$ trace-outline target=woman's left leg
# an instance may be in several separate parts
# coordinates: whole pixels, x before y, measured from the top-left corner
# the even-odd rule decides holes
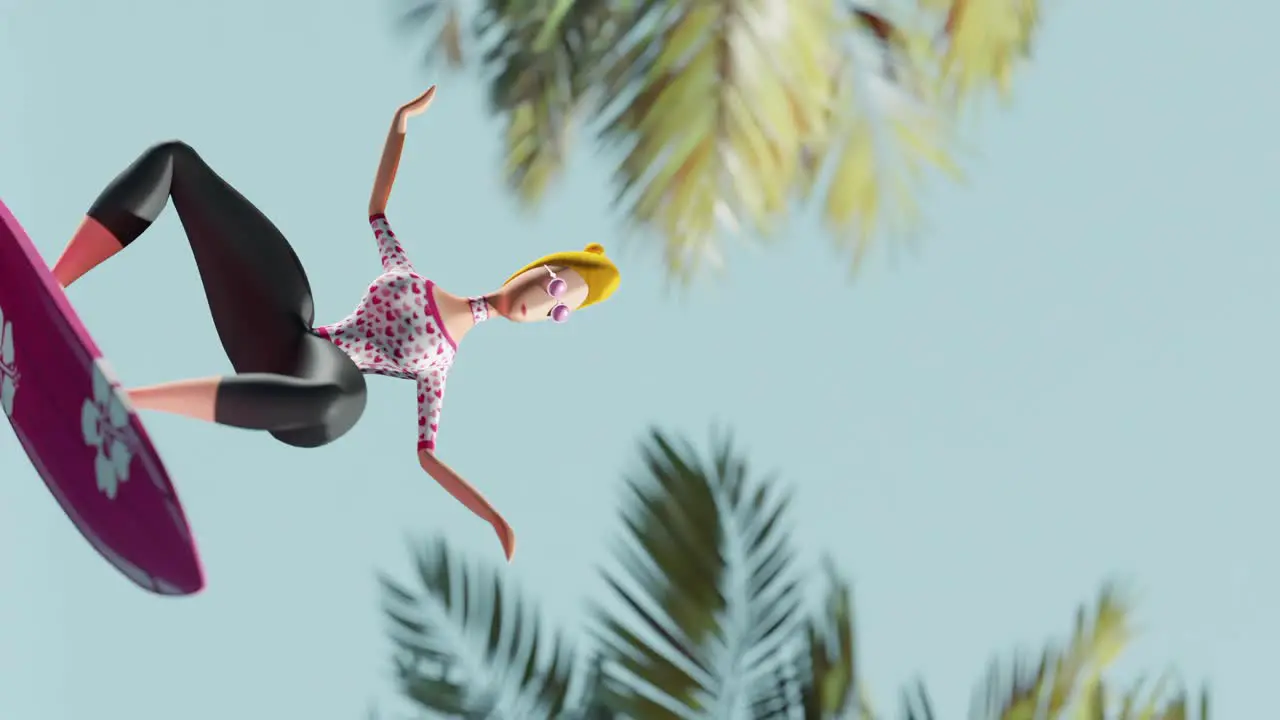
[[[306,274],[286,238],[261,211],[213,171],[193,149],[181,142],[165,142],[148,149],[103,190],[89,210],[86,219],[53,270],[63,287],[140,238],[172,200],[197,264],[217,333],[237,375],[211,380],[187,381],[139,390],[134,400],[138,407],[175,412],[236,427],[266,430],[285,443],[310,448],[332,440],[349,430],[364,409],[366,391],[363,376],[341,349],[317,336],[311,330],[313,302]]]

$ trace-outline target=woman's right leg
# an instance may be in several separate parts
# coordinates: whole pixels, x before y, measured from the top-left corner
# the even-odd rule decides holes
[[[185,380],[127,390],[130,401],[136,408],[172,413],[200,420],[248,429],[278,431],[311,428],[341,402],[344,389],[337,383],[324,379],[303,379],[271,374],[241,374],[232,376]]]
[[[278,229],[251,203],[218,176],[189,146],[175,141],[151,147],[103,191],[53,270],[64,287],[144,234],[172,197],[197,264],[216,328],[228,356],[239,375],[208,381],[188,381],[139,391],[136,400],[139,407],[173,411],[238,427],[267,430],[286,443],[308,447],[326,443],[346,432],[363,411],[365,395],[364,377],[339,348],[312,334],[313,304],[309,283],[295,253]]]
[[[310,334],[304,342],[304,365],[308,371],[308,377],[293,377],[270,374],[246,374],[179,381],[128,390],[129,399],[135,408],[171,413],[234,427],[268,431],[282,442],[299,447],[320,447],[346,433],[362,415],[367,397],[364,378],[338,347],[317,336]]]

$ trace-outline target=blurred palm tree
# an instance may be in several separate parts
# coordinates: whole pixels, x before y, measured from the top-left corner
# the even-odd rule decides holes
[[[685,283],[708,261],[718,266],[723,235],[772,237],[797,203],[817,201],[836,245],[856,262],[876,232],[905,237],[916,227],[918,183],[930,168],[959,176],[952,158],[954,113],[993,86],[1008,94],[1015,69],[1029,54],[1041,0],[764,0],[481,0],[470,31],[465,31],[460,0],[401,0],[409,3],[396,25],[416,39],[428,37],[428,64],[458,68],[473,59],[488,83],[492,111],[505,121],[506,173],[511,188],[526,207],[537,203],[564,167],[575,129],[590,127],[615,160],[616,204],[626,212],[629,227],[661,242],[669,278]]]
[[[642,471],[628,480],[621,521],[624,532],[605,577],[612,595],[589,610],[587,651],[574,650],[563,635],[548,628],[526,599],[491,569],[464,561],[442,541],[426,542],[416,553],[416,575],[410,582],[382,578],[399,689],[421,716],[497,720],[679,720],[684,719],[825,720],[878,718],[861,686],[850,588],[830,565],[817,578],[803,572],[791,539],[789,496],[774,480],[751,477],[745,459],[727,442],[716,442],[709,458],[700,458],[688,445],[655,431],[642,446]],[[1104,587],[1091,611],[1081,608],[1068,642],[1049,646],[1035,663],[994,664],[978,693],[972,716],[977,720],[1192,720],[1208,720],[1206,695],[1194,702],[1164,681],[1113,695],[1104,682],[1104,673],[1130,640],[1129,607],[1111,586]],[[900,716],[910,720],[932,720],[934,713],[922,685],[904,692]],[[805,608],[814,580],[825,580],[824,601],[817,608]]]

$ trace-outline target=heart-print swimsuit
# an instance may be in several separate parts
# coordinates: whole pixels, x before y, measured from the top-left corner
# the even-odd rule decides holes
[[[434,452],[447,374],[456,356],[457,346],[446,330],[435,298],[433,282],[415,272],[384,215],[378,214],[369,218],[381,256],[383,271],[372,283],[353,313],[340,322],[316,328],[316,333],[342,349],[355,363],[362,373],[417,380],[418,397],[418,448]],[[470,298],[473,320],[478,323],[489,318],[489,304],[482,298]]]

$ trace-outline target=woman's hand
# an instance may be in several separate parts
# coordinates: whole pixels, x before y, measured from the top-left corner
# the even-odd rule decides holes
[[[430,105],[435,97],[436,86],[432,85],[424,93],[413,100],[401,106],[396,113],[396,126],[401,134],[406,132],[408,118],[422,114]]]
[[[495,530],[503,547],[504,553],[508,562],[511,562],[515,548],[515,533],[505,519],[495,513],[495,516],[491,523]]]
[[[434,84],[418,97],[397,109],[384,148],[379,164],[370,198],[369,209],[369,216],[384,213],[397,172],[404,144],[408,118],[421,114],[429,107],[435,95],[436,88]]]
[[[498,536],[508,562],[512,559],[515,547],[515,535],[509,524],[478,490],[441,461],[431,452],[424,449],[418,452],[420,466],[448,492],[476,515],[491,524]]]

